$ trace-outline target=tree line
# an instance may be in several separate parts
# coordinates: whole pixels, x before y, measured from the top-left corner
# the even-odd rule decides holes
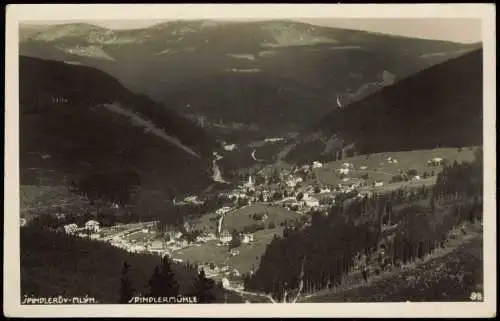
[[[188,293],[181,293],[179,284],[171,267],[171,260],[165,255],[160,266],[156,266],[148,282],[148,293],[142,294],[136,291],[130,279],[130,264],[126,261],[123,263],[119,293],[119,303],[124,304],[133,303],[132,298],[140,295],[148,297],[176,297],[180,295],[187,297],[197,297],[197,303],[214,303],[217,299],[214,291],[216,287],[222,287],[214,282],[214,280],[207,278],[203,269],[198,272],[192,283],[192,290]],[[188,265],[186,267],[189,271],[194,272],[194,266]]]

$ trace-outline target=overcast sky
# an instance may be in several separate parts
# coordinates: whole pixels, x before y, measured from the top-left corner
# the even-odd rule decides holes
[[[383,18],[340,19],[342,18],[328,19],[311,18],[309,19],[292,19],[294,20],[318,25],[350,29],[369,31],[388,34],[427,39],[444,40],[465,43],[481,42],[481,19],[452,18],[395,18],[391,19]],[[133,29],[147,27],[165,21],[157,20],[101,20],[99,21],[70,21],[73,22],[85,22],[113,29]],[[58,24],[62,22],[44,22],[38,21],[33,24]]]

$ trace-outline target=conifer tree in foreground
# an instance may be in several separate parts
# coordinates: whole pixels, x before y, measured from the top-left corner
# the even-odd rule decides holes
[[[162,292],[164,296],[177,296],[179,293],[179,286],[176,280],[173,272],[171,267],[171,263],[168,257],[166,256],[162,259],[161,279],[161,283],[163,292]]]
[[[121,281],[120,294],[119,304],[124,304],[129,303],[130,299],[134,296],[135,291],[132,287],[131,283],[128,276],[128,273],[130,266],[126,260],[123,265]]]
[[[210,279],[206,278],[203,268],[198,275],[195,281],[194,286],[194,291],[199,303],[211,303],[217,299],[212,291],[214,287],[214,281]]]
[[[171,297],[179,295],[179,286],[175,278],[175,276],[172,270],[170,261],[166,255],[162,260],[162,264],[161,268],[156,266],[152,276],[149,281],[149,296],[156,297]]]
[[[161,277],[160,270],[158,266],[156,266],[152,275],[149,281],[149,293],[148,295],[153,297],[157,297],[161,296],[162,289],[161,286]]]

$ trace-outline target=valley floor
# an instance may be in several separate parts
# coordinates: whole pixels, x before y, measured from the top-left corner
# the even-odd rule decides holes
[[[339,287],[316,292],[303,298],[301,302],[324,302],[419,301],[467,300],[471,292],[482,291],[482,234],[479,226],[470,226],[468,233],[450,241],[445,249],[440,249],[429,256],[426,260],[408,265],[400,269],[394,269],[371,277],[366,284],[358,272],[352,272]],[[248,244],[242,244],[234,256],[229,253],[227,246],[222,246],[215,237],[219,216],[216,212],[206,214],[191,222],[191,227],[214,235],[209,241],[184,245],[171,250],[169,254],[179,262],[188,262],[206,265],[212,263],[218,266],[228,267],[231,272],[225,270],[220,273],[212,273],[207,267],[206,272],[209,277],[219,280],[230,275],[231,284],[227,289],[233,294],[253,303],[262,302],[271,302],[268,295],[243,291],[241,273],[246,273],[258,267],[262,256],[273,237],[282,235],[284,221],[297,221],[306,215],[280,207],[280,201],[267,203],[258,202],[234,209],[223,219],[222,228],[227,231],[242,230],[257,223],[252,214],[265,213],[267,218],[263,229],[254,232],[255,240]],[[430,171],[425,162],[433,157],[443,156],[450,160],[470,160],[473,156],[472,149],[435,149],[437,150],[387,153],[353,157],[348,160],[357,169],[351,174],[369,173],[371,177],[378,175],[384,176],[387,184],[382,186],[368,186],[361,188],[375,192],[385,192],[404,187],[416,187],[435,184],[435,176],[415,181],[388,183],[389,178],[404,169],[414,168],[419,172]],[[75,203],[74,197],[64,189],[59,190],[53,188],[43,189],[29,186],[21,189],[22,208],[26,210],[31,207],[53,206],[56,199],[58,206]],[[123,239],[130,246],[145,245],[156,236],[153,230],[142,233],[141,229],[146,229],[145,222],[135,225],[123,225],[118,229],[103,229],[98,239],[109,242],[113,237]],[[315,170],[318,183],[338,183],[341,179],[335,174],[335,170],[343,165],[341,161],[324,164],[321,168]],[[385,163],[390,157],[399,159],[398,163]],[[311,187],[313,183],[307,182],[306,186]],[[265,186],[271,192],[273,187]],[[70,200],[61,203],[66,197]],[[321,195],[336,194],[332,192]]]

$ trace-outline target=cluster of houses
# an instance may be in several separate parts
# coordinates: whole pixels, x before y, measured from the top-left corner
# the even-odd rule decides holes
[[[285,140],[283,139],[285,138],[277,137],[272,137],[270,138],[265,138],[264,141],[267,142],[277,142]]]
[[[121,248],[134,253],[144,253],[149,252],[160,256],[169,255],[173,252],[192,246],[200,246],[203,244],[213,240],[218,240],[214,233],[203,233],[197,236],[194,242],[191,243],[183,237],[183,233],[179,231],[169,231],[164,233],[163,237],[156,237],[156,232],[152,231],[148,231],[155,235],[152,237],[145,237],[142,239],[136,240],[129,238],[116,236],[109,241],[113,246]],[[145,233],[145,230],[140,232]]]
[[[228,231],[225,230],[220,233],[218,240],[219,240],[218,246],[223,246],[227,245],[232,241],[233,237]],[[239,238],[242,244],[248,244],[253,242],[254,240],[254,234],[252,233],[245,233],[241,232],[240,234],[239,232]]]
[[[224,150],[229,151],[233,151],[237,149],[237,145],[235,144],[226,144],[223,146]]]
[[[193,196],[188,196],[184,198],[182,202],[175,202],[176,205],[186,204],[199,205],[203,205],[204,203],[204,201],[199,199],[197,195],[191,195]]]
[[[365,180],[357,178],[350,178],[344,177],[341,183],[334,185],[328,185],[314,186],[310,184],[304,185],[298,185],[305,180],[300,176],[309,175],[314,168],[320,168],[324,165],[317,161],[310,165],[306,165],[290,169],[284,169],[279,172],[280,183],[276,184],[272,188],[269,184],[255,186],[252,176],[249,176],[248,181],[243,184],[231,192],[218,194],[233,200],[236,206],[238,200],[245,199],[247,205],[260,201],[267,202],[271,202],[282,205],[290,210],[307,212],[310,209],[315,209],[324,205],[332,205],[334,202],[334,198],[331,194],[330,200],[326,202],[324,200],[329,194],[338,193],[349,193],[363,186]],[[336,171],[339,173],[348,174],[354,167],[352,163],[344,163],[341,168]],[[216,211],[217,215],[224,215],[235,207],[230,206],[224,206]],[[273,199],[275,192],[284,193],[282,198],[277,199]],[[375,186],[383,186],[383,182],[375,182]],[[304,196],[301,198],[296,198],[299,193]],[[367,166],[362,166],[365,170]]]
[[[86,237],[90,235],[91,238],[99,238],[100,224],[98,221],[92,220],[90,220],[85,223],[83,227],[79,227],[78,225],[74,223],[68,224],[63,227],[66,234],[73,235],[77,235],[82,237]]]
[[[305,212],[308,208],[313,209],[317,209],[320,205],[320,200],[315,197],[311,196],[306,193],[303,198],[299,201],[294,197],[289,197],[282,200],[281,203],[282,205],[290,210],[300,212],[300,211],[304,211]]]
[[[397,164],[398,162],[398,160],[392,157],[388,157],[387,160],[388,163],[391,164]]]
[[[350,174],[348,173],[354,168],[353,164],[349,163],[343,163],[341,167],[335,171],[339,174],[344,175]],[[366,170],[366,165],[365,168]]]
[[[132,242],[128,241],[124,238],[118,237],[113,237],[109,242],[112,246],[126,250],[129,252],[134,253],[142,253],[147,252],[147,250],[150,244],[146,242]]]
[[[219,215],[224,215],[231,211],[234,208],[227,206],[223,206],[225,207],[219,208],[220,209],[216,210],[216,214]]]
[[[169,231],[164,233],[163,237],[157,237],[156,230],[145,227],[139,228],[123,233],[113,233],[115,236],[105,236],[106,232],[100,228],[99,222],[94,220],[88,220],[82,228],[75,223],[69,224],[64,226],[64,231],[69,235],[76,235],[80,237],[84,237],[107,242],[113,246],[120,248],[132,253],[151,253],[163,256],[172,252],[191,246],[200,246],[207,242],[218,239],[214,233],[203,233],[197,236],[194,242],[191,243],[183,237],[183,233],[179,231]],[[138,234],[141,234],[140,237],[132,237]]]
[[[444,164],[445,162],[445,160],[443,158],[439,157],[435,157],[428,161],[427,164],[429,166],[440,166]]]
[[[219,266],[215,264],[211,263],[205,263],[197,265],[198,271],[201,271],[203,269],[207,277],[217,280],[221,281],[224,288],[228,289],[242,287],[241,281],[240,279],[241,275],[240,271],[227,265],[223,265]],[[236,284],[231,285],[232,281],[236,281]]]
[[[312,168],[322,168],[323,166],[323,164],[322,163],[318,161],[314,161],[312,164]]]

